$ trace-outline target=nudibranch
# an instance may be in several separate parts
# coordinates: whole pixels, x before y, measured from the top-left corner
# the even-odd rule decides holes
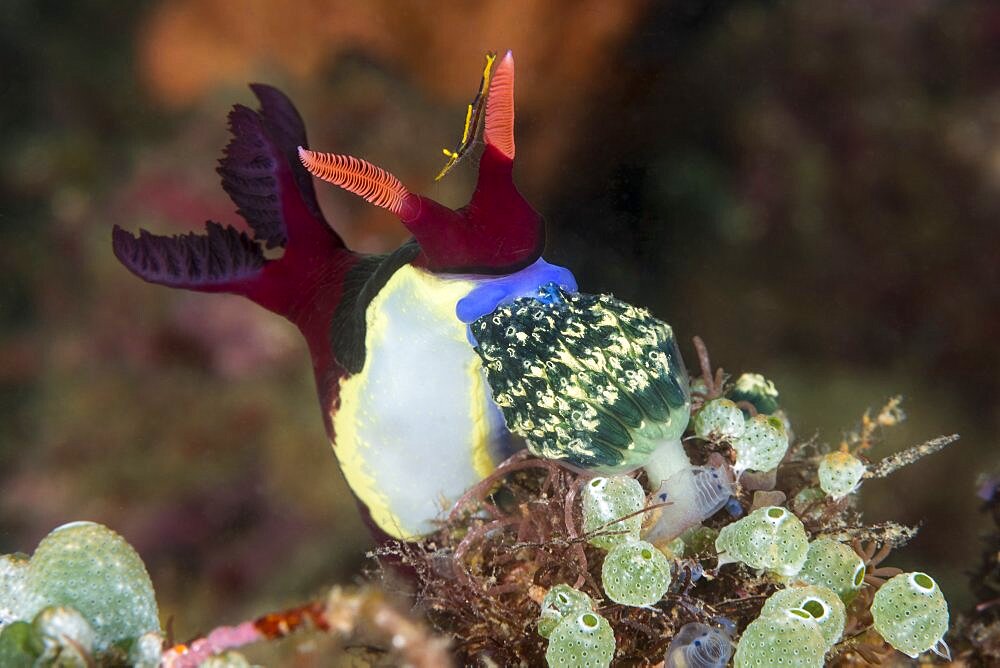
[[[646,465],[652,481],[660,481],[691,468],[679,440],[690,416],[687,377],[669,325],[611,297],[579,294],[571,271],[543,261],[544,221],[514,186],[514,60],[508,51],[491,73],[489,60],[481,92],[482,151],[475,190],[467,206],[454,210],[410,191],[390,172],[355,157],[309,150],[302,118],[285,95],[267,85],[251,85],[260,103],[259,112],[238,104],[229,115],[232,138],[219,163],[222,184],[249,225],[252,235],[208,221],[205,233],[165,237],[141,231],[137,237],[116,227],[113,236],[114,253],[128,269],[146,281],[171,287],[242,295],[296,324],[308,343],[325,424],[344,475],[372,524],[385,535],[408,540],[432,531],[443,508],[488,474],[524,440],[534,453],[610,474]],[[388,255],[362,255],[349,250],[320,212],[310,175],[335,185],[395,214],[414,238]],[[279,258],[265,258],[264,248],[284,248]]]

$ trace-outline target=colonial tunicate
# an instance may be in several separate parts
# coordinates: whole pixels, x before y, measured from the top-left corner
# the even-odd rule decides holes
[[[739,640],[734,661],[735,668],[770,668],[776,666],[793,666],[797,668],[823,668],[826,646],[818,624],[809,612],[801,609],[790,609],[759,617],[749,624]]]
[[[865,464],[857,457],[848,452],[838,451],[826,454],[820,462],[818,469],[818,476],[821,489],[836,501],[856,490],[866,470]]]
[[[671,580],[670,564],[666,557],[650,543],[643,541],[618,544],[607,555],[602,566],[602,586],[609,599],[618,603],[631,606],[649,606],[659,601],[668,590]]]
[[[754,406],[758,413],[769,415],[775,413],[779,407],[779,394],[773,382],[758,373],[742,373],[727,394],[728,398],[735,402],[745,401]]]
[[[253,664],[250,663],[243,654],[235,651],[228,651],[221,654],[210,657],[199,665],[199,668],[253,668]]]
[[[850,603],[862,588],[866,569],[862,559],[851,547],[830,538],[818,538],[810,543],[806,560],[801,570],[796,574],[796,578],[808,584],[823,586],[832,590],[846,603]]]
[[[610,549],[619,543],[638,540],[642,519],[641,511],[645,504],[645,493],[640,483],[632,477],[619,475],[619,476],[593,478],[584,485],[582,495],[583,530],[587,534],[590,543],[605,550]]]
[[[129,650],[128,664],[134,668],[158,668],[161,664],[164,640],[161,634],[157,632],[148,632],[136,639],[132,644]]]
[[[747,420],[743,434],[731,443],[737,454],[735,468],[738,475],[747,469],[764,472],[773,470],[778,466],[786,454],[789,444],[789,437],[781,420],[774,416],[759,414]]]
[[[809,613],[816,621],[820,628],[827,650],[841,640],[846,621],[846,611],[844,603],[833,591],[824,586],[792,587],[780,590],[768,598],[761,611],[761,616],[769,615],[791,609],[802,609]]]
[[[28,593],[25,584],[25,580],[29,562],[26,556],[18,554],[0,556],[0,630],[6,624],[19,620],[25,620],[28,616],[24,610],[31,606]]]
[[[943,638],[948,629],[949,617],[948,605],[937,583],[929,576],[920,572],[899,574],[884,583],[875,594],[871,607],[875,628],[890,645],[913,658],[930,649],[939,655],[950,658],[950,652]]]
[[[142,561],[133,548],[120,536],[106,527],[92,522],[75,522],[56,529],[42,540],[31,557],[25,579],[26,588],[36,597],[36,605],[71,607],[83,615],[96,632],[95,650],[102,651],[115,642],[134,639],[146,632],[160,630],[156,603],[151,581]],[[27,611],[32,616],[38,611]]]
[[[796,493],[792,499],[789,507],[801,518],[818,518],[821,514],[824,508],[824,502],[829,497],[818,487],[805,487]]]
[[[694,431],[699,438],[716,441],[721,440],[730,441],[742,435],[745,427],[745,421],[743,413],[735,403],[726,398],[717,398],[705,403],[694,418]]]
[[[719,554],[719,565],[739,561],[753,568],[768,570],[783,576],[794,576],[805,562],[808,550],[808,537],[800,520],[786,509],[778,506],[769,506],[758,509],[745,517],[722,528],[715,542],[716,549]]]
[[[559,623],[568,618],[575,617],[584,612],[595,610],[594,602],[589,595],[566,584],[558,584],[549,589],[541,604],[541,611],[537,626],[538,633],[543,637],[548,638]]]
[[[46,607],[34,618],[33,625],[42,642],[43,648],[36,665],[55,666],[62,668],[86,668],[93,663],[91,656],[97,638],[94,630],[82,614],[72,608],[60,607]]]
[[[549,668],[608,668],[614,655],[616,645],[613,632],[606,619],[593,612],[583,612],[560,623],[551,634],[546,654],[546,662]]]

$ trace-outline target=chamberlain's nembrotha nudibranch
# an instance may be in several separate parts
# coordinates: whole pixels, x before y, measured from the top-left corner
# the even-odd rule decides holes
[[[309,151],[302,119],[288,98],[271,86],[251,85],[261,105],[259,112],[238,104],[229,115],[232,138],[218,166],[223,186],[249,225],[252,235],[208,221],[205,233],[166,237],[140,231],[138,237],[116,227],[113,236],[114,253],[129,270],[149,282],[196,291],[238,293],[293,322],[308,342],[324,420],[344,475],[373,525],[391,537],[410,539],[432,531],[442,509],[486,475],[524,439],[533,453],[607,473],[647,466],[652,480],[664,480],[690,465],[679,442],[690,414],[687,378],[670,327],[641,310],[609,297],[580,294],[570,270],[543,261],[544,221],[514,186],[514,61],[509,51],[484,83],[483,144],[476,187],[469,204],[457,211],[410,191],[390,173],[356,157]],[[362,255],[349,250],[319,210],[310,174],[358,195],[398,216],[414,238],[389,255]],[[263,248],[283,247],[280,258],[266,259]],[[515,348],[520,355],[516,367],[501,358]]]

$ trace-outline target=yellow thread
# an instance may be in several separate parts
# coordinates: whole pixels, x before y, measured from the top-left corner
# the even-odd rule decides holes
[[[473,105],[469,104],[471,105],[467,105],[467,111],[463,131],[461,143],[462,145],[466,145],[470,132],[470,124],[472,119],[473,109]]]
[[[453,152],[444,149],[445,154],[449,159],[435,178],[435,181],[441,180],[466,153],[473,143],[484,114],[492,73],[493,65],[496,59],[496,53],[490,52],[487,54],[479,89],[474,99],[467,107],[465,121],[461,141]]]

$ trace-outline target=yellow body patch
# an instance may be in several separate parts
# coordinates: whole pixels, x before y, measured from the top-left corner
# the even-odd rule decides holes
[[[501,431],[479,358],[466,338],[466,327],[455,315],[456,303],[477,284],[472,279],[443,277],[406,265],[397,271],[370,303],[366,316],[366,360],[361,372],[341,381],[340,408],[332,417],[336,437],[335,450],[348,483],[370,512],[378,527],[395,538],[410,539],[434,530],[433,520],[467,488],[496,468],[492,445]]]

